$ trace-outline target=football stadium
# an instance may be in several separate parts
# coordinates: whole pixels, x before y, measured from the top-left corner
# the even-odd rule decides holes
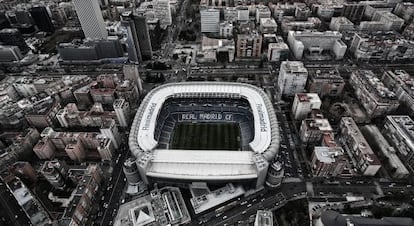
[[[279,146],[279,133],[277,120],[271,102],[262,89],[248,84],[220,82],[186,82],[184,83],[171,83],[160,86],[149,92],[142,102],[134,118],[129,137],[129,144],[131,152],[136,158],[140,175],[143,181],[148,184],[156,182],[179,184],[195,182],[205,182],[211,184],[216,184],[233,182],[248,183],[255,187],[261,187],[265,181],[268,168],[277,154]]]

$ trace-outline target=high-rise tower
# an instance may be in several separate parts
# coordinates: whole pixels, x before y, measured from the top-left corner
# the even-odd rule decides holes
[[[105,25],[101,10],[99,5],[98,0],[73,0],[74,5],[83,31],[86,38],[97,39],[106,39],[108,35]]]

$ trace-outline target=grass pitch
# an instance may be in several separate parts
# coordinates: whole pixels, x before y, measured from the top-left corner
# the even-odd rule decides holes
[[[198,150],[240,150],[240,129],[237,123],[177,123],[174,129],[173,138],[171,142],[171,149]]]

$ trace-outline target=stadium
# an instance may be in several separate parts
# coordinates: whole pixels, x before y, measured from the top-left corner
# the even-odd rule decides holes
[[[148,184],[158,182],[180,184],[195,182],[205,182],[209,184],[216,184],[232,182],[248,183],[255,187],[261,187],[265,181],[269,164],[271,164],[278,152],[279,144],[279,133],[277,121],[271,101],[260,88],[248,84],[220,82],[187,82],[185,83],[171,83],[157,87],[147,94],[136,113],[129,136],[129,144],[131,152],[136,158],[140,175],[143,181]]]

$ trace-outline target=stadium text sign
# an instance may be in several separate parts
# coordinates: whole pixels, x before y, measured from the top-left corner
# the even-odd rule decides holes
[[[183,113],[182,115],[181,113],[179,120],[182,121],[191,121],[195,120],[202,121],[231,121],[233,120],[233,116],[232,114],[216,113]]]
[[[148,113],[145,119],[144,124],[142,128],[142,130],[149,130],[150,125],[151,123],[151,119],[153,114],[155,110],[155,108],[157,105],[157,103],[152,103],[149,105],[148,112]]]
[[[266,132],[267,130],[267,124],[265,118],[265,114],[263,110],[263,106],[262,104],[258,104],[256,105],[259,117],[259,120],[261,132]]]

